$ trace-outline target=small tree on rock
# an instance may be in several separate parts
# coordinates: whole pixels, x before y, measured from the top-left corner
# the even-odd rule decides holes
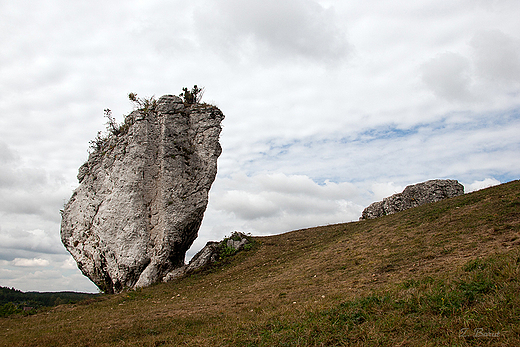
[[[183,98],[184,102],[188,104],[195,104],[200,102],[204,93],[205,88],[200,88],[199,89],[197,85],[193,85],[195,86],[191,89],[191,91],[186,88],[182,88],[183,91],[179,96]]]

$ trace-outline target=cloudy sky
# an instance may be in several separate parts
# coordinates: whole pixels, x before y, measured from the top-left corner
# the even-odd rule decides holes
[[[103,109],[110,108],[119,121],[133,109],[126,95],[131,91],[145,97],[176,93],[195,84],[207,88],[203,100],[217,105],[226,115],[220,140],[223,147],[217,178],[210,193],[210,202],[198,238],[187,255],[188,259],[209,240],[218,240],[236,230],[264,236],[305,227],[357,220],[363,208],[414,183],[436,178],[458,179],[468,191],[520,178],[520,4],[518,0],[328,1],[310,0],[184,0],[66,1],[0,0],[0,285],[38,291],[74,290],[96,292],[96,287],[81,274],[59,239],[60,210],[77,186],[76,171],[87,158],[89,142],[104,125]]]

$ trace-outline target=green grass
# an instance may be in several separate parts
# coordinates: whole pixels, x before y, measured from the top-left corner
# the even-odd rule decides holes
[[[307,312],[296,320],[290,319],[286,316],[277,317],[262,326],[256,326],[240,334],[240,340],[247,340],[250,345],[261,346],[291,346],[306,345],[310,346],[331,345],[412,345],[464,345],[475,340],[475,331],[485,327],[485,333],[501,334],[501,340],[479,341],[503,344],[518,340],[520,318],[520,310],[518,305],[520,256],[517,250],[507,254],[468,262],[465,266],[449,276],[435,278],[428,276],[417,279],[410,279],[382,291],[375,290],[350,300],[342,302],[328,309]],[[466,337],[460,336],[464,328]]]
[[[227,255],[220,265],[183,279],[117,295],[108,295],[84,304],[64,305],[31,316],[0,319],[0,345],[11,346],[331,346],[519,346],[520,340],[520,181],[506,184],[373,220],[311,228],[268,237],[257,237],[251,250]]]

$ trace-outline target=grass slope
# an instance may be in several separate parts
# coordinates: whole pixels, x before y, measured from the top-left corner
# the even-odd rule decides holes
[[[372,220],[305,229],[274,236],[254,238],[258,241],[252,250],[235,255],[211,270],[177,281],[72,305],[61,305],[51,310],[26,317],[0,318],[0,344],[6,346],[350,346],[468,346],[475,345],[520,346],[520,180],[509,183]]]

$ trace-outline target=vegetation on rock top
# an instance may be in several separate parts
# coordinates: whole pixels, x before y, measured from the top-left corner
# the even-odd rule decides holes
[[[95,139],[90,141],[89,146],[90,150],[93,151],[101,150],[105,145],[111,135],[118,136],[126,134],[135,120],[132,116],[132,113],[125,115],[122,123],[118,123],[112,114],[112,111],[107,107],[104,111],[104,115],[107,119],[106,128],[105,132],[99,131],[96,136]],[[154,96],[148,97],[138,97],[137,93],[132,92],[127,95],[129,99],[134,105],[134,111],[137,111],[142,114],[147,114],[156,110],[158,100]],[[200,88],[196,85],[190,90],[187,88],[182,88],[183,92],[179,95],[186,106],[200,104],[205,90],[205,87]]]

